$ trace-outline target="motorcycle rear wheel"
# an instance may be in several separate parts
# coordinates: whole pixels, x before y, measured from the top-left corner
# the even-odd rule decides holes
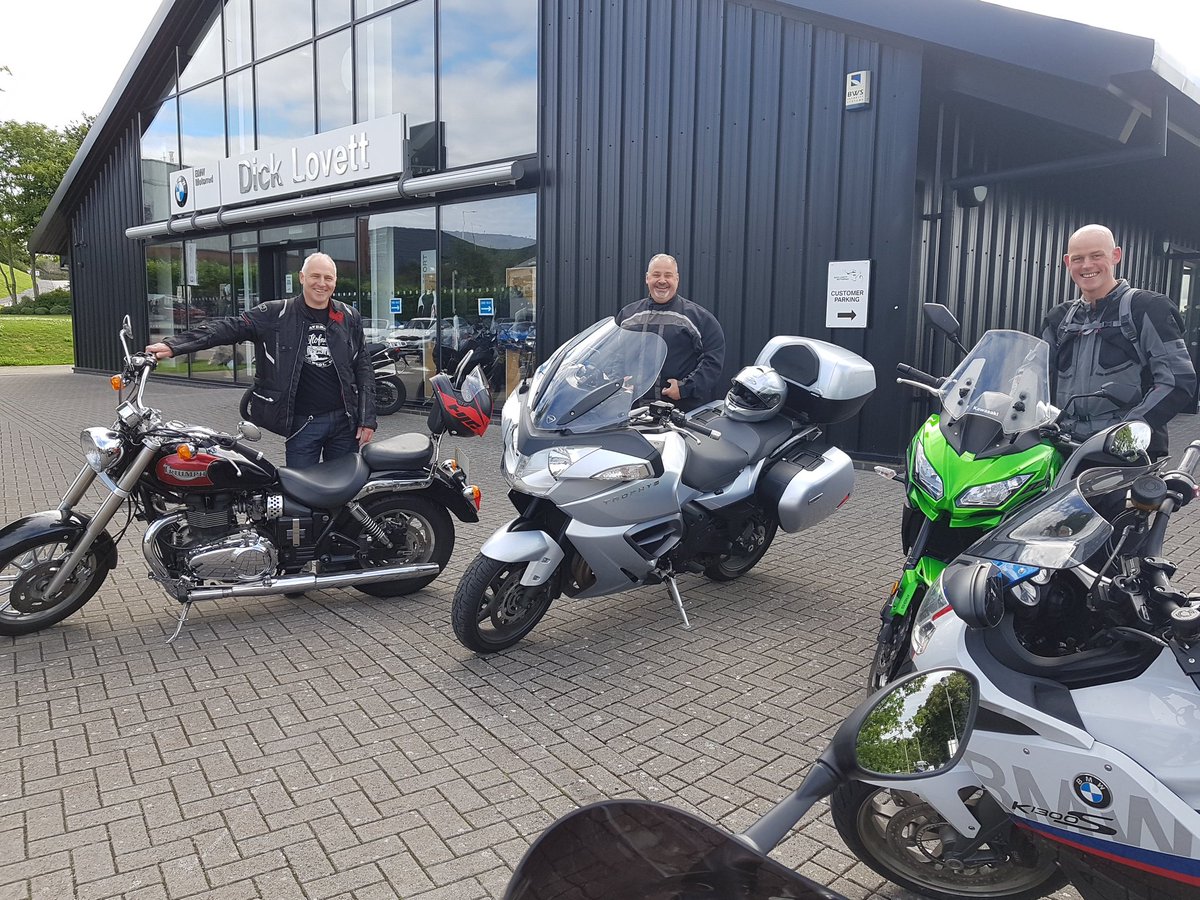
[[[778,523],[775,519],[762,516],[750,520],[729,555],[704,570],[707,577],[713,581],[724,582],[731,581],[742,576],[756,565],[763,558],[773,541],[778,529]]]
[[[378,567],[434,562],[439,566],[439,572],[432,575],[357,585],[356,589],[371,596],[386,597],[407,595],[422,589],[436,579],[450,559],[455,543],[455,531],[448,512],[425,497],[401,493],[370,498],[361,504],[375,521],[383,527],[393,547],[389,549],[379,545],[371,554],[371,565]]]
[[[479,553],[467,568],[456,590],[452,607],[452,623],[456,637],[467,648],[479,654],[495,653],[515,645],[534,628],[547,611],[552,601],[549,585],[525,586],[519,583],[529,563],[525,562],[511,563],[493,559]]]
[[[63,562],[70,552],[70,547],[56,534],[20,545],[21,549],[0,556],[0,636],[18,636],[32,633],[56,624],[71,615],[88,602],[104,582],[109,570],[101,565],[96,551],[97,541],[56,596],[45,598],[45,588],[57,570],[57,564]]]
[[[405,404],[407,391],[404,383],[395,375],[376,378],[375,386],[376,404],[376,415],[389,415],[395,412]]]
[[[1034,900],[1053,892],[1067,882],[1057,867],[1053,850],[1035,843],[1026,849],[1035,857],[1032,865],[1021,865],[1011,857],[1004,863],[957,868],[942,860],[942,829],[950,829],[934,809],[913,793],[883,789],[856,781],[839,787],[830,798],[833,821],[848,849],[871,869],[889,881],[930,900],[962,900],[974,897],[996,900]]]

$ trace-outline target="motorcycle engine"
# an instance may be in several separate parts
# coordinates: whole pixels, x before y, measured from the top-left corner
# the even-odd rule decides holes
[[[275,548],[269,541],[252,528],[244,527],[237,532],[212,543],[189,549],[184,558],[185,564],[194,579],[200,582],[244,583],[258,581],[275,573],[277,564],[277,556]]]

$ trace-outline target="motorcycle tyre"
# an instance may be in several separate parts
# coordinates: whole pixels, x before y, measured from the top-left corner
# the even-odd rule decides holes
[[[911,631],[913,622],[925,592],[924,588],[918,588],[902,620],[894,631],[890,643],[886,645],[878,637],[867,679],[867,693],[872,694],[884,686],[913,671],[911,655]],[[888,666],[890,672],[882,673],[886,651],[891,647],[895,647],[895,653]],[[881,681],[881,674],[886,674],[886,678]]]
[[[439,573],[421,577],[369,583],[355,586],[358,591],[374,597],[392,597],[408,595],[424,588],[437,578],[445,568],[453,552],[455,541],[455,531],[449,514],[446,509],[421,496],[407,493],[374,496],[362,502],[363,509],[375,519],[399,511],[421,518],[433,536],[433,545],[426,560],[416,560],[420,562],[435,562],[439,567]]]
[[[777,520],[771,519],[767,524],[766,536],[762,544],[750,554],[736,557],[731,555],[708,567],[704,570],[704,574],[711,580],[719,582],[726,582],[734,580],[747,573],[759,562],[769,549],[777,533],[779,526]]]
[[[19,618],[13,619],[6,613],[0,613],[0,636],[13,637],[31,634],[59,623],[83,607],[95,594],[106,579],[112,567],[105,564],[106,550],[114,553],[111,536],[105,531],[98,536],[81,565],[91,564],[92,572],[81,591],[63,602],[39,613],[19,614]],[[36,537],[23,541],[15,548],[0,555],[0,572],[5,571],[16,558],[45,545],[65,544],[62,535],[56,531],[41,538]]]
[[[1045,877],[1036,883],[1007,893],[1001,893],[992,885],[986,891],[968,892],[964,887],[953,887],[953,879],[942,885],[919,882],[903,874],[879,856],[860,835],[859,826],[860,810],[871,801],[875,794],[886,789],[859,782],[851,782],[838,787],[830,797],[832,817],[837,831],[851,853],[876,873],[890,882],[929,900],[969,900],[973,897],[990,900],[1036,900],[1052,893],[1067,884],[1067,878],[1056,865],[1050,867]],[[1054,850],[1037,841],[1035,845],[1041,854],[1054,859]]]
[[[395,375],[376,378],[376,415],[391,415],[403,406],[407,398],[406,388],[403,382]]]
[[[495,588],[498,581],[500,587],[519,580],[529,562],[512,563],[494,559],[479,553],[466,569],[455,593],[452,606],[452,625],[457,639],[467,648],[480,655],[495,653],[513,646],[531,632],[545,614],[553,599],[548,585],[528,587],[516,585],[515,589],[526,591],[540,591],[542,596],[532,599],[524,623],[500,639],[491,639],[480,631],[481,614],[488,603],[488,591]]]

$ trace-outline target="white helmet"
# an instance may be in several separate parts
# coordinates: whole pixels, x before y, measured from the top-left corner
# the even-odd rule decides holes
[[[772,367],[755,365],[743,368],[735,377],[725,399],[726,416],[731,419],[750,422],[764,421],[773,417],[784,405],[787,394],[787,383]]]

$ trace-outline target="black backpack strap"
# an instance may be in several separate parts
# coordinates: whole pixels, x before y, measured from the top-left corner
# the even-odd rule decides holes
[[[1123,337],[1131,344],[1135,351],[1140,364],[1143,369],[1147,366],[1147,360],[1140,345],[1140,336],[1132,315],[1132,304],[1135,294],[1139,292],[1126,284],[1126,289],[1121,295],[1119,301],[1118,316],[1119,324]]]

